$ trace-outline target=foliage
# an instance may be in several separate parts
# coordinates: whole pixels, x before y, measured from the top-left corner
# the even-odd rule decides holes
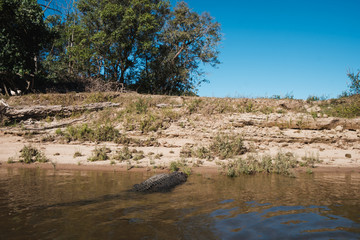
[[[89,85],[106,86],[113,81],[142,92],[157,93],[182,94],[193,95],[198,85],[204,81],[202,72],[199,67],[201,63],[213,65],[219,64],[217,47],[221,39],[220,26],[208,13],[200,15],[190,10],[186,3],[180,1],[172,11],[168,0],[78,0],[74,6],[60,14],[55,11],[44,20],[44,14],[39,4],[34,0],[1,0],[0,5],[0,27],[1,63],[0,70],[1,78],[14,90],[31,83],[36,77],[42,85],[37,84],[37,89],[61,91],[73,90],[82,91],[89,89]],[[110,84],[119,88],[123,86]]]
[[[116,154],[112,157],[116,160],[120,161],[120,162],[131,159],[132,157],[133,159],[133,156],[130,150],[127,146],[123,147],[122,150],[120,150],[116,151]]]
[[[76,151],[73,156],[73,158],[75,158],[83,156],[83,154],[81,152],[77,151]]]
[[[124,146],[121,150],[117,150],[115,156],[114,154],[113,159],[120,161],[120,162],[132,159],[132,160],[137,161],[142,159],[145,157],[143,151],[138,151],[135,149],[134,148],[131,152],[130,149],[126,146]]]
[[[230,158],[234,156],[243,154],[247,151],[246,150],[245,146],[244,146],[242,137],[237,135],[219,134],[213,139],[212,143],[209,147],[210,151],[216,156],[217,156],[221,159],[225,159]]]
[[[100,142],[105,141],[109,141],[122,142],[123,140],[121,135],[119,131],[112,126],[110,125],[102,125],[98,126],[94,129],[90,128],[87,124],[82,124],[84,125],[75,126],[71,126],[67,128],[66,128],[65,132],[64,132],[60,130],[56,130],[56,134],[61,135],[67,140],[70,141],[74,141],[78,140],[83,141],[98,141]]]
[[[43,163],[48,161],[48,160],[42,152],[34,147],[33,147],[30,145],[26,146],[24,146],[20,151],[20,160],[21,162],[30,163],[37,162],[41,162]]]
[[[300,165],[301,166],[314,168],[316,163],[320,163],[322,162],[319,158],[319,154],[316,155],[312,154],[310,156],[306,154],[306,155],[302,157],[302,159],[303,161],[299,163]]]
[[[355,74],[356,73],[350,73],[350,71],[347,75],[350,80],[349,88],[349,92],[351,96],[352,95],[360,94],[360,70],[357,70],[359,71]]]
[[[321,109],[322,107],[322,112],[328,115],[329,116],[337,117],[352,118],[360,116],[360,94],[356,94],[358,95],[347,96],[349,97],[343,97],[339,99],[332,99],[320,105]]]
[[[150,51],[154,41],[157,32],[160,31],[164,21],[164,17],[168,11],[168,6],[167,2],[160,0],[105,0],[101,1],[83,0],[79,0],[77,6],[80,13],[80,21],[77,27],[78,32],[78,36],[72,49],[73,56],[80,59],[73,59],[78,63],[84,66],[86,76],[91,77],[96,76],[108,81],[118,81],[122,83],[131,79],[139,64],[143,55]]]
[[[50,35],[49,31],[43,19],[43,12],[41,8],[35,0],[2,0],[0,3],[0,77],[6,94],[8,94],[7,88],[14,90],[19,89],[26,90],[32,87],[35,75],[39,74],[40,70],[40,59],[41,51],[46,48]]]
[[[180,161],[173,161],[171,162],[169,167],[171,172],[181,171],[188,175],[188,176],[190,175],[192,171],[190,167],[189,168],[184,160]]]
[[[273,173],[290,176],[294,176],[290,170],[298,166],[298,163],[295,158],[292,154],[286,154],[278,153],[274,158],[269,155],[265,155],[261,157],[253,155],[248,155],[246,159],[239,158],[238,160],[229,161],[227,165],[223,165],[224,170],[228,176],[233,177],[243,174],[268,173]]]
[[[320,98],[316,96],[312,95],[310,95],[307,99],[306,101],[309,103],[312,102],[321,100],[320,99]]]
[[[211,143],[208,147],[202,146],[196,148],[186,145],[182,149],[179,156],[187,158],[192,157],[196,157],[202,159],[213,160],[215,156],[221,159],[229,159],[235,156],[244,154],[247,150],[244,145],[242,137],[237,135],[223,134],[217,134],[213,139]]]
[[[179,166],[180,165],[179,162],[172,161],[170,164],[170,168],[169,166],[171,172],[175,172],[179,170],[180,169]]]
[[[146,60],[146,64],[141,75],[138,88],[141,92],[146,92],[168,94],[190,94],[196,92],[196,89],[201,83],[206,81],[203,77],[204,74],[200,68],[201,63],[213,66],[219,64],[217,47],[221,39],[220,26],[208,13],[199,14],[190,10],[189,6],[184,2],[178,2],[165,24],[164,29],[160,34],[158,40],[158,45]]]
[[[108,155],[106,155],[112,151],[108,148],[104,146],[100,148],[97,148],[97,147],[93,150],[93,154],[92,156],[88,158],[88,161],[94,162],[92,161],[104,161],[109,159]]]

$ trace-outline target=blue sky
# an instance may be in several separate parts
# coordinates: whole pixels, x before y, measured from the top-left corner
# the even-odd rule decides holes
[[[195,0],[187,0],[188,6],[198,13],[207,11],[221,24],[224,37],[220,49],[220,64],[217,69],[211,68],[206,68],[207,78],[211,83],[201,85],[198,92],[200,96],[219,97],[261,97],[291,94],[296,98],[306,99],[309,95],[335,97],[347,88],[348,79],[346,75],[347,71],[357,71],[360,67],[360,23],[359,18],[360,0],[261,0],[209,0],[205,1]],[[174,6],[177,1],[171,0]]]

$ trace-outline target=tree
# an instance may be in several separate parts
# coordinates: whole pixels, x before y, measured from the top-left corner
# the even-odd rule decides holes
[[[160,0],[105,0],[101,1],[93,0],[79,0],[78,4],[78,8],[81,13],[79,35],[82,39],[78,39],[76,46],[71,51],[74,56],[81,57],[74,60],[79,64],[85,65],[88,70],[86,77],[100,77],[107,81],[116,81],[123,83],[130,81],[132,77],[136,73],[142,58],[146,52],[150,49],[156,35],[161,28],[164,17],[168,11],[168,2]]]
[[[213,19],[208,13],[199,14],[190,10],[188,6],[185,2],[179,2],[171,13],[166,22],[164,30],[161,32],[157,49],[153,53],[152,58],[143,71],[138,84],[139,89],[142,91],[171,94],[192,93],[196,92],[196,88],[202,83],[206,81],[204,74],[200,66],[202,64],[208,64],[214,67],[219,64],[217,47],[221,41],[220,24]]]
[[[349,72],[348,72],[347,76],[348,76],[351,82],[350,81],[349,89],[350,87],[349,91],[350,95],[353,95],[360,94],[360,70],[358,70],[357,74]]]
[[[43,12],[41,8],[35,0],[0,0],[0,76],[1,84],[8,95],[8,88],[25,90],[31,88],[34,83],[34,79],[40,68],[39,58],[42,50],[48,42],[49,33],[43,19]]]

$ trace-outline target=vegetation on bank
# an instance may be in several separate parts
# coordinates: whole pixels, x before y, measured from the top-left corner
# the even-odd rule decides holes
[[[262,156],[249,154],[246,158],[239,158],[236,160],[231,160],[226,164],[222,164],[222,168],[223,172],[225,172],[227,176],[234,177],[243,174],[251,175],[257,173],[272,173],[284,175],[294,177],[293,169],[299,167],[314,168],[316,163],[321,163],[318,157],[308,156],[303,157],[301,161],[297,160],[295,156],[291,153],[279,153],[275,156],[265,155]]]
[[[217,157],[221,160],[233,158],[235,156],[244,154],[247,150],[243,143],[243,139],[241,136],[232,134],[217,134],[212,140],[209,146],[205,146],[195,147],[187,145],[181,150],[180,157],[188,158],[193,157],[201,159],[213,160]]]

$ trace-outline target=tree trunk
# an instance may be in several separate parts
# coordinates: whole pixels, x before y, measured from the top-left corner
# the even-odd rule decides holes
[[[18,108],[7,107],[5,112],[2,114],[12,120],[24,120],[29,118],[38,119],[42,119],[48,116],[53,116],[57,115],[64,116],[69,116],[76,112],[91,111],[95,111],[110,107],[118,107],[121,105],[116,103],[106,102],[98,103],[88,104],[81,106],[62,106],[58,105],[48,106],[40,106],[42,105],[34,106],[29,106]]]

